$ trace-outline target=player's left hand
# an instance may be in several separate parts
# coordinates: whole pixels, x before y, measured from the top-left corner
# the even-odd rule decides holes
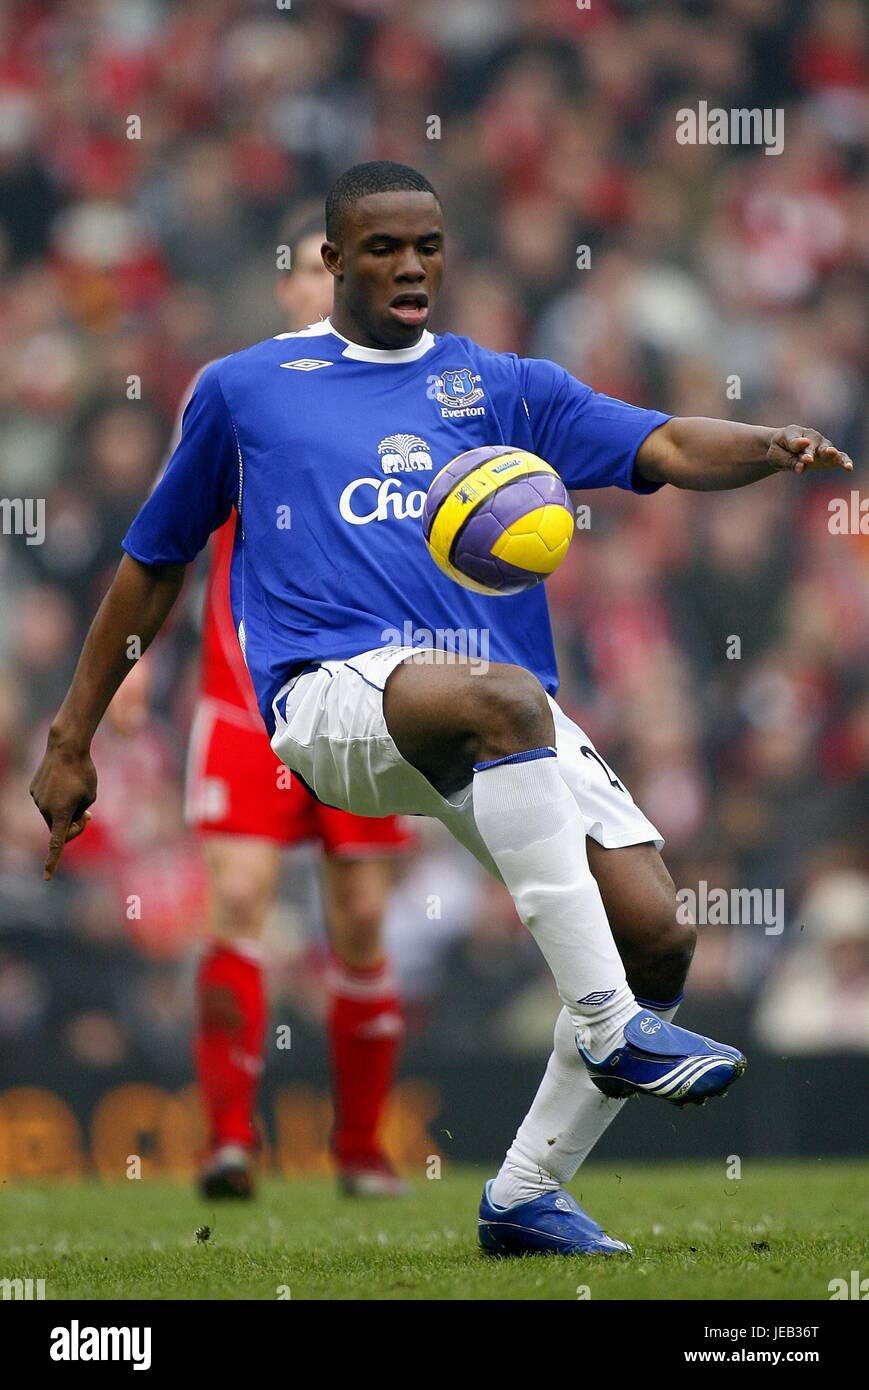
[[[837,448],[817,431],[794,425],[775,432],[768,448],[767,463],[776,470],[800,472],[841,467],[848,471],[853,471],[853,463],[849,456]]]

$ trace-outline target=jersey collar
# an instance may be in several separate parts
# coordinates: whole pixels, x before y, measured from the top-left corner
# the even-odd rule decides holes
[[[416,361],[423,356],[435,346],[435,337],[430,331],[424,330],[418,342],[410,347],[402,349],[377,349],[357,344],[346,338],[334,328],[330,319],[326,318],[324,322],[330,332],[347,345],[342,352],[343,357],[366,362],[379,363],[398,364]]]

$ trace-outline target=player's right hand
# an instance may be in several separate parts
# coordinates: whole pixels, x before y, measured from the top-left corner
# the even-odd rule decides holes
[[[770,441],[767,458],[768,464],[780,471],[793,471],[798,474],[810,470],[832,469],[840,467],[848,471],[853,471],[853,463],[849,455],[840,450],[816,430],[795,425],[790,425],[776,432]]]
[[[50,743],[30,786],[30,794],[51,832],[47,856],[44,866],[44,879],[52,879],[66,843],[83,833],[92,815],[87,808],[95,801],[97,793],[97,773],[88,751],[74,751],[60,743],[54,746]]]

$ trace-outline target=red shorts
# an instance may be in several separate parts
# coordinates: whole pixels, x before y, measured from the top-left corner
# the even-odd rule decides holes
[[[247,711],[204,695],[198,701],[191,731],[187,765],[185,805],[187,822],[200,833],[248,835],[269,839],[287,847],[308,841],[319,842],[328,855],[349,857],[388,855],[412,847],[413,839],[398,817],[368,818],[323,805],[308,793],[301,781],[277,759],[270,746],[265,729],[254,725]]]

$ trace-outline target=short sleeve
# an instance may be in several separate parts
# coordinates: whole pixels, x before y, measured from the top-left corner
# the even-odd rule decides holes
[[[128,529],[121,545],[132,557],[146,564],[187,564],[205,547],[211,533],[225,523],[238,497],[240,472],[239,449],[233,424],[213,365],[201,374],[183,416],[181,436],[160,479]]]
[[[534,442],[534,451],[557,471],[568,488],[581,489],[617,486],[640,493],[654,493],[662,484],[647,481],[635,474],[635,459],[639,447],[650,433],[671,418],[668,414],[634,406],[615,398],[594,391],[555,363],[542,359],[519,359],[522,392]]]

